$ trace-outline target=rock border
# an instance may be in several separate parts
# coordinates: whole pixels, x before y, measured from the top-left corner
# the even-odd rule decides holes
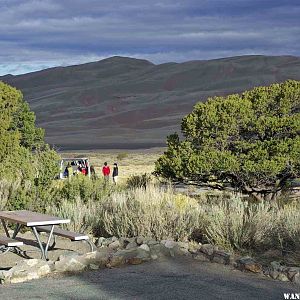
[[[164,240],[158,241],[151,238],[140,237],[128,238],[121,237],[119,239],[115,237],[107,238],[100,237],[96,241],[97,251],[84,254],[80,254],[71,252],[61,255],[57,261],[45,261],[38,259],[29,259],[20,261],[8,271],[0,271],[0,284],[18,283],[43,277],[52,273],[73,273],[80,272],[84,270],[97,270],[103,268],[114,268],[129,264],[135,265],[165,257],[188,256],[193,257],[196,261],[205,262],[211,262],[225,265],[229,265],[241,271],[259,274],[281,281],[290,281],[300,286],[300,268],[284,266],[275,261],[265,268],[251,257],[237,257],[233,254],[220,249],[210,244],[203,244],[192,242],[176,242],[172,240]]]

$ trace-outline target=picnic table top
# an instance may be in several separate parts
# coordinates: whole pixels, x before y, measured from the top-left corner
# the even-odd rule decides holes
[[[50,225],[54,225],[66,223],[70,223],[70,220],[44,214],[25,210],[19,210],[17,211],[0,211],[0,219],[10,221],[12,222],[21,224],[29,227],[34,226]]]

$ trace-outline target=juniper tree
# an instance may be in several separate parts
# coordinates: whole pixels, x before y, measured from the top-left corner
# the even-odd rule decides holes
[[[0,178],[28,180],[33,180],[39,177],[43,174],[43,183],[48,182],[54,177],[58,170],[56,161],[58,157],[55,151],[51,150],[44,141],[44,130],[35,126],[35,114],[30,109],[28,103],[24,101],[22,93],[18,90],[0,81],[0,162]]]
[[[290,80],[280,84],[274,84],[267,87],[258,87],[240,94],[235,94],[224,97],[210,97],[206,103],[200,102],[196,104],[192,112],[183,118],[181,126],[182,138],[176,133],[167,138],[167,150],[156,162],[156,174],[176,182],[181,182],[222,189],[229,186],[260,199],[275,199],[283,189],[288,188],[290,179],[300,177],[300,82]]]

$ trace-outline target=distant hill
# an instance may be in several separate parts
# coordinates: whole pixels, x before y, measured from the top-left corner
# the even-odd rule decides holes
[[[168,63],[157,65],[145,60],[122,57],[114,57],[95,62],[73,66],[53,68],[17,76],[8,75],[0,77],[1,80],[21,89],[32,110],[36,112],[38,125],[46,129],[46,140],[62,149],[123,148],[134,148],[158,146],[165,145],[165,138],[169,134],[179,130],[181,118],[191,111],[194,104],[199,101],[205,101],[209,96],[222,95],[239,92],[259,86],[292,79],[300,80],[300,58],[289,56],[243,56],[203,61],[190,61],[182,63]]]

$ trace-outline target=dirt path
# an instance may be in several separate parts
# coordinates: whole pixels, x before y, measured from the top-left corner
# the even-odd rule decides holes
[[[71,276],[51,277],[25,283],[6,286],[0,286],[1,300],[28,299],[157,299],[244,299],[284,299],[283,293],[300,293],[300,288],[290,283],[286,283],[270,280],[266,278],[233,270],[227,267],[210,263],[200,263],[188,258],[179,259],[169,259],[133,266],[128,266],[117,269],[107,269],[85,272]]]

